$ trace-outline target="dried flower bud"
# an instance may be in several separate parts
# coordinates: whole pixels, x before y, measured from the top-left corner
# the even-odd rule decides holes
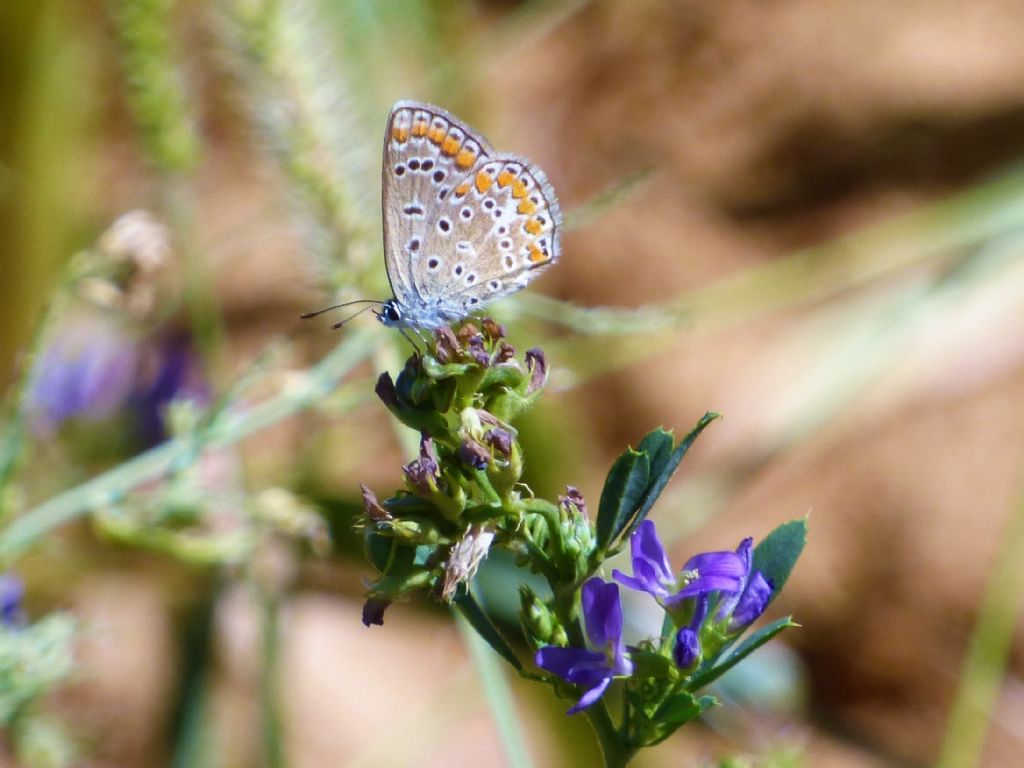
[[[437,481],[440,477],[438,458],[433,445],[433,440],[428,437],[422,437],[420,447],[420,457],[404,467],[403,471],[413,488],[423,494],[428,494],[437,491]]]
[[[460,444],[458,450],[459,460],[475,469],[482,470],[486,469],[490,460],[490,454],[486,447],[479,442],[471,438],[466,438]]]
[[[453,597],[460,584],[468,583],[472,579],[480,565],[487,555],[494,537],[494,533],[472,525],[458,542],[452,547],[449,558],[444,567],[445,571],[441,592],[442,599],[449,602]]]
[[[471,322],[466,322],[460,329],[457,334],[458,340],[464,344],[468,343],[472,338],[480,333],[476,325]]]
[[[490,356],[485,346],[484,336],[478,332],[468,338],[468,343],[466,351],[473,359],[476,363],[482,367],[488,367],[491,361]]]
[[[360,484],[361,494],[365,512],[368,518],[375,522],[390,520],[392,517],[390,513],[382,507],[374,493],[365,484]]]
[[[570,516],[574,511],[579,515],[586,519],[587,511],[586,503],[582,495],[575,486],[566,485],[566,495],[559,495],[559,501],[560,505]]]
[[[529,350],[525,353],[525,357],[527,368],[531,375],[530,383],[527,390],[527,394],[532,394],[542,388],[547,381],[548,369],[544,353],[540,348],[534,347]]]
[[[495,342],[505,338],[507,334],[504,326],[496,322],[490,318],[484,318],[482,321],[482,331],[484,336],[488,341]]]
[[[436,345],[436,356],[439,361],[444,364],[451,362],[456,359],[461,350],[459,342],[452,330],[447,326],[442,326],[435,331]]]
[[[499,428],[494,428],[485,433],[483,438],[485,443],[506,459],[511,455],[513,435],[507,430]]]
[[[495,357],[495,364],[500,364],[507,363],[513,359],[515,355],[515,348],[505,342],[501,342]]]
[[[384,613],[387,608],[391,603],[391,600],[375,597],[370,597],[365,601],[362,611],[362,623],[367,627],[374,625],[382,626]]]
[[[397,390],[393,381],[389,373],[385,371],[380,376],[375,387],[375,393],[388,408],[397,408],[399,405],[399,400]]]

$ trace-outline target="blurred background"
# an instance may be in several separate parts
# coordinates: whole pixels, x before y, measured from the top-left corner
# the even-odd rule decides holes
[[[653,516],[679,558],[761,537],[782,521],[810,515],[810,544],[770,618],[792,612],[802,624],[726,678],[717,694],[731,704],[636,760],[636,765],[1019,766],[1024,752],[1021,622],[1024,503],[1024,5],[1006,0],[874,2],[383,0],[5,0],[0,12],[0,379],[7,393],[0,471],[0,555],[25,586],[24,622],[52,614],[74,621],[73,640],[47,637],[75,661],[32,701],[0,749],[4,765],[156,766],[504,765],[472,657],[449,616],[426,600],[392,607],[383,628],[361,626],[362,580],[370,575],[351,527],[362,483],[389,495],[412,448],[371,394],[376,375],[408,354],[406,343],[364,314],[339,333],[297,315],[338,300],[387,297],[379,226],[379,152],[389,106],[400,97],[437,102],[479,129],[497,148],[527,155],[545,170],[568,213],[562,261],[525,292],[494,307],[518,347],[543,346],[555,372],[547,392],[522,428],[530,487],[552,499],[570,483],[595,500],[613,457],[658,424],[685,433],[707,409],[725,415],[700,440]],[[597,764],[592,734],[544,689],[509,680],[536,765]],[[499,610],[516,574],[495,560],[480,575]]]

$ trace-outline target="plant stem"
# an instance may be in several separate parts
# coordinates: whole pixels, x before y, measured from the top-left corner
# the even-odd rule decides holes
[[[622,742],[621,735],[615,726],[603,701],[599,702],[585,711],[599,741],[604,759],[605,768],[621,768],[627,765],[635,750],[626,747]]]
[[[0,535],[0,562],[7,563],[51,530],[86,514],[99,505],[125,494],[141,484],[160,478],[175,469],[181,469],[179,462],[195,452],[196,438],[190,435],[166,442],[96,477],[53,497],[15,519]],[[252,434],[316,404],[333,390],[342,378],[369,355],[380,332],[367,328],[354,332],[341,344],[310,370],[301,384],[289,387],[278,394],[244,411],[223,413],[210,427],[209,433],[200,441],[204,448],[218,448],[232,445]]]
[[[530,768],[533,764],[525,746],[525,741],[506,678],[502,669],[497,662],[498,657],[487,644],[473,629],[467,620],[457,613],[453,613],[458,629],[470,651],[473,662],[479,677],[498,732],[509,768]]]
[[[1006,666],[1014,635],[1014,629],[1022,609],[1021,597],[1024,589],[1024,485],[1005,525],[996,562],[993,567],[964,664],[959,687],[947,727],[944,741],[936,767],[941,768],[964,768],[981,764],[985,736],[1006,671]]]

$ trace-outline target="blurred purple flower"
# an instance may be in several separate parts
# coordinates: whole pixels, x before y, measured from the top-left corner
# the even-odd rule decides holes
[[[35,370],[28,394],[27,410],[32,428],[39,434],[53,433],[66,420],[79,417],[91,421],[101,420],[111,415],[124,403],[134,384],[138,363],[137,343],[115,325],[101,318],[86,317],[63,328],[42,352],[35,365]]]
[[[122,411],[130,418],[137,438],[147,447],[166,439],[165,410],[171,400],[186,398],[205,403],[210,396],[188,338],[182,334],[148,342],[133,337],[128,331],[103,317],[83,315],[75,318],[57,333],[38,359],[27,399],[27,412],[32,429],[38,434],[51,434],[68,420],[102,421]]]
[[[24,586],[22,581],[15,576],[8,574],[0,575],[0,626],[7,627],[14,627],[19,626],[24,622],[24,618],[21,607],[24,593]]]
[[[151,373],[148,378],[138,383],[129,398],[128,404],[134,418],[137,434],[147,448],[158,443],[169,437],[165,419],[167,406],[174,400],[190,400],[199,405],[205,405],[209,400],[210,394],[190,341],[186,336],[179,334],[163,339],[150,358]]]
[[[623,618],[618,586],[595,577],[587,581],[582,588],[581,601],[589,645],[597,650],[548,646],[538,649],[535,659],[537,666],[585,689],[577,704],[568,710],[568,714],[573,714],[591,706],[599,700],[615,676],[629,676],[633,670],[632,662],[626,657],[622,636]]]

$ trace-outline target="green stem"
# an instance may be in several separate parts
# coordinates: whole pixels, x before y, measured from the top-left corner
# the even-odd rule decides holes
[[[1024,592],[1024,487],[1000,538],[1000,549],[988,583],[961,676],[960,685],[949,720],[937,768],[961,768],[980,765],[985,738],[998,695],[1004,679],[1015,627],[1022,609],[1021,597]]]
[[[462,616],[454,612],[458,628],[471,653],[472,659],[482,685],[486,699],[493,715],[493,721],[498,730],[507,763],[510,768],[530,768],[533,764],[526,749],[526,744],[506,678],[501,667],[497,662],[498,657]]]
[[[283,768],[287,765],[284,750],[280,657],[280,597],[270,588],[261,584],[258,589],[262,613],[262,660],[260,672],[260,697],[263,750],[263,764],[268,768]]]
[[[619,731],[615,726],[609,713],[603,701],[599,702],[585,711],[589,721],[600,743],[604,760],[605,768],[621,768],[627,765],[636,750],[627,747],[623,742]]]
[[[0,535],[0,561],[8,562],[50,531],[88,513],[97,506],[125,494],[137,486],[164,476],[172,470],[181,468],[180,461],[193,451],[195,439],[192,435],[168,441],[94,478],[53,497],[15,519]],[[202,442],[204,448],[220,448],[234,444],[246,437],[314,405],[329,394],[343,377],[371,353],[379,330],[366,328],[352,333],[346,340],[310,370],[301,384],[293,386],[253,407],[241,412],[227,412],[211,425],[209,434]]]

